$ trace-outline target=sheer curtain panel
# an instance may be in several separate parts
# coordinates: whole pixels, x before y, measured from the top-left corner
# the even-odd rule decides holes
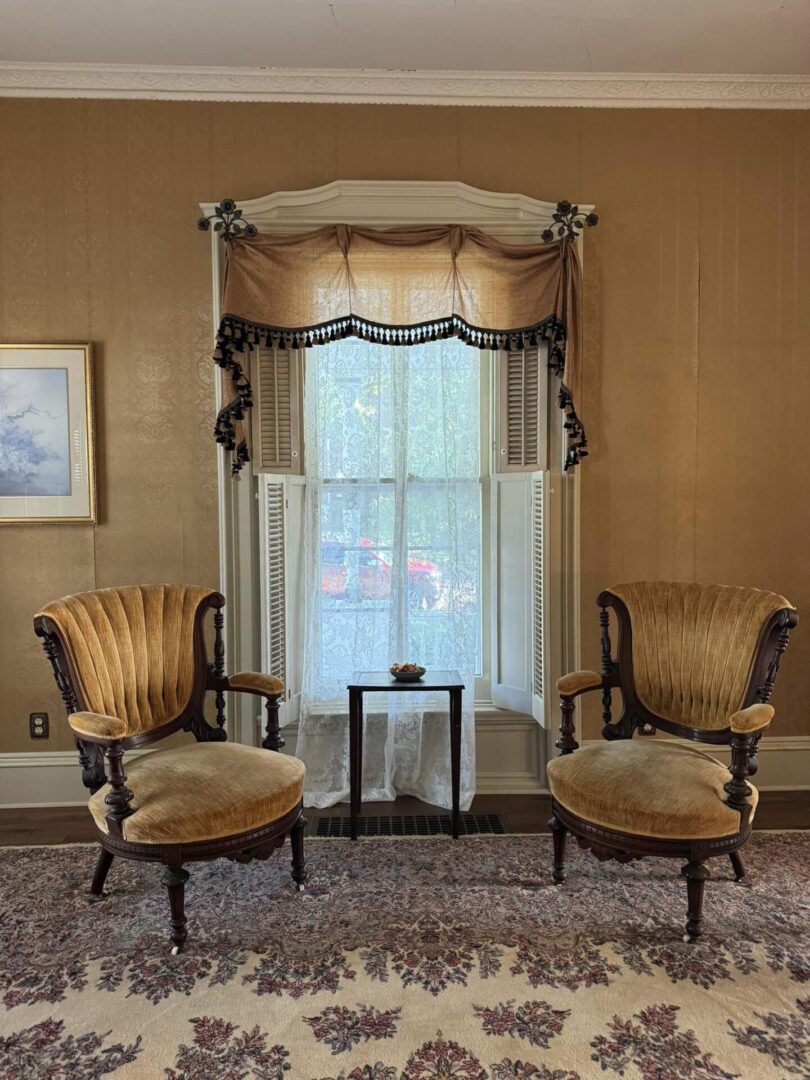
[[[458,669],[465,680],[461,765],[461,806],[467,810],[473,797],[475,764],[473,698],[481,631],[480,583],[481,519],[479,419],[479,353],[453,338],[403,349],[348,338],[310,352],[304,393],[306,464],[305,554],[306,578],[304,678],[297,753],[307,764],[306,804],[321,808],[349,798],[347,682],[354,670],[383,670],[393,662],[417,661],[432,669]],[[437,700],[422,692],[367,696],[366,704],[363,798],[386,801],[405,793],[448,808],[451,804],[449,732],[446,695]]]

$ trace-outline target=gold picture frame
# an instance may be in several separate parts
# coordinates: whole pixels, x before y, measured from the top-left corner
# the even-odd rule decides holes
[[[92,343],[67,341],[17,342],[1,341],[0,346],[0,525],[94,525],[98,523],[95,445],[94,372]]]

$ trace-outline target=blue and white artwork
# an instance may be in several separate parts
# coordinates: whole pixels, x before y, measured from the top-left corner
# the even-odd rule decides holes
[[[0,368],[0,496],[69,496],[71,492],[71,463],[69,419],[68,373],[67,368]]]

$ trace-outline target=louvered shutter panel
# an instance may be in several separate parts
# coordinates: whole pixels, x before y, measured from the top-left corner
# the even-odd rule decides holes
[[[542,472],[535,472],[531,479],[531,604],[532,646],[531,653],[532,675],[532,714],[537,721],[545,726],[546,681],[548,648],[547,621],[548,592],[547,583],[548,552],[546,540],[547,518],[547,475]]]
[[[545,465],[545,430],[547,371],[537,347],[523,349],[499,354],[500,372],[499,397],[499,441],[496,468],[499,472],[528,472]]]
[[[254,471],[276,473],[301,473],[302,461],[300,432],[301,426],[300,418],[301,404],[298,354],[293,350],[258,348],[254,360],[254,406],[252,412],[252,427]]]
[[[528,715],[532,709],[532,681],[530,637],[531,615],[531,499],[529,475],[495,475],[491,490],[492,536],[492,651],[491,697],[494,705]]]
[[[268,481],[264,483],[263,546],[262,552],[264,605],[263,620],[264,671],[287,682],[286,643],[286,601],[285,590],[286,582],[285,565],[286,561],[285,534],[285,490],[284,481]]]

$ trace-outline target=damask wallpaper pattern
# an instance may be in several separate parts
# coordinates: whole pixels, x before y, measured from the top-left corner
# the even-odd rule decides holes
[[[582,467],[582,633],[584,665],[599,664],[595,596],[603,586],[623,580],[661,578],[751,584],[786,594],[803,611],[810,594],[806,541],[810,517],[810,432],[805,413],[810,394],[810,314],[802,299],[810,289],[810,195],[799,179],[810,171],[810,112],[399,107],[187,102],[0,100],[0,337],[7,339],[89,338],[96,344],[100,525],[96,528],[0,528],[3,617],[0,621],[1,751],[70,748],[60,700],[31,628],[31,612],[62,594],[107,585],[162,581],[217,585],[216,471],[210,431],[213,393],[209,242],[195,230],[199,201],[315,186],[336,179],[459,179],[480,188],[595,202],[602,222],[586,241],[583,413],[592,453]],[[810,635],[798,627],[775,696],[775,735],[810,734]],[[48,709],[54,734],[48,742],[31,743],[26,730],[29,711]],[[591,735],[598,726],[598,707],[585,715]]]

